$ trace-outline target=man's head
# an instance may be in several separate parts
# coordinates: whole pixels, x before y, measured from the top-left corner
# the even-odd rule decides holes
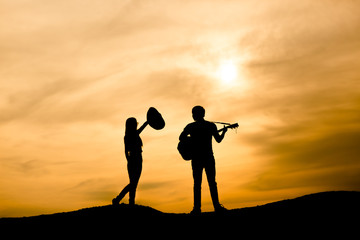
[[[197,106],[193,107],[192,111],[192,115],[194,120],[197,121],[204,119],[205,113],[205,109],[201,106]]]

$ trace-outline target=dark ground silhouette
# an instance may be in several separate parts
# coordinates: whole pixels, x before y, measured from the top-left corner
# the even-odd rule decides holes
[[[193,234],[200,234],[207,236],[217,233],[224,234],[230,237],[236,234],[252,234],[256,235],[261,234],[279,235],[289,232],[290,236],[305,236],[306,234],[328,236],[335,234],[339,234],[343,237],[347,234],[358,232],[360,211],[360,192],[346,191],[337,191],[335,192],[325,192],[312,194],[293,199],[280,201],[259,206],[230,210],[223,214],[217,214],[213,212],[205,212],[198,216],[182,213],[184,214],[165,213],[146,206],[122,204],[115,206],[110,205],[83,209],[71,212],[53,214],[19,218],[0,218],[0,232],[10,231],[17,234],[21,232],[36,235],[44,230],[57,232],[58,234],[77,233],[89,235],[94,232],[114,233],[125,234],[130,227],[135,231],[143,232],[153,236],[162,235],[170,233],[174,236],[187,236]]]

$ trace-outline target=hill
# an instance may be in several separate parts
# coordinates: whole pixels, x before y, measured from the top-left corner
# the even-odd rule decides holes
[[[157,229],[165,232],[174,231],[180,233],[201,231],[208,233],[215,232],[225,229],[228,234],[238,231],[250,231],[250,229],[270,229],[274,230],[280,227],[286,229],[315,231],[323,228],[330,229],[342,229],[346,228],[348,232],[358,225],[360,210],[360,192],[342,191],[324,192],[307,195],[301,197],[270,203],[260,206],[229,210],[226,214],[219,215],[212,212],[206,212],[197,217],[186,214],[165,213],[149,207],[137,205],[133,207],[126,204],[115,206],[110,205],[81,209],[76,211],[20,218],[0,218],[0,230],[20,229],[35,232],[45,229],[58,231],[60,233],[85,230],[88,234],[89,229],[101,231],[105,230],[119,232],[131,229],[140,231]]]

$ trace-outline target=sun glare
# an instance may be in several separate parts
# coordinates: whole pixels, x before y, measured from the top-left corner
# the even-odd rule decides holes
[[[231,83],[236,79],[237,75],[237,68],[233,61],[229,60],[225,61],[223,61],[220,65],[218,69],[217,74],[222,83],[226,84],[230,84]]]

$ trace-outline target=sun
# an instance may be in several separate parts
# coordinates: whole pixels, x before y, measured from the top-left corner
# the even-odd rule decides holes
[[[234,62],[230,60],[226,60],[222,62],[221,62],[217,71],[217,75],[219,79],[220,79],[222,83],[227,84],[233,83],[237,76],[238,75],[237,68]]]

